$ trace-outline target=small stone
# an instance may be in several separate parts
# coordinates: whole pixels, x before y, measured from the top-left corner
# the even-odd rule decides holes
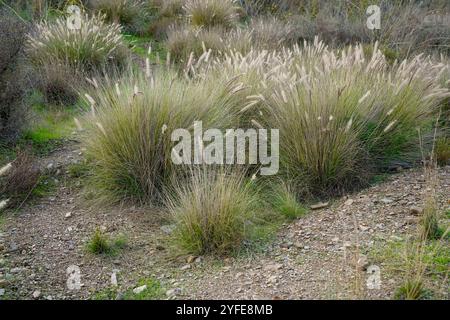
[[[39,290],[35,290],[37,291],[34,291],[32,295],[34,299],[36,299],[40,297],[41,293]]]
[[[169,234],[173,233],[173,232],[175,228],[175,226],[173,225],[163,225],[165,226],[161,226],[160,228],[164,233]]]
[[[281,264],[277,263],[275,264],[270,264],[265,266],[264,269],[268,271],[275,271],[279,270],[284,266]]]
[[[203,260],[204,259],[200,256],[195,259],[195,263],[199,263],[198,264],[202,262]]]
[[[295,247],[299,249],[302,249],[303,248],[303,244],[299,242],[295,242],[294,244],[294,248]]]
[[[5,295],[5,289],[0,289],[0,297]]]
[[[310,208],[313,210],[317,210],[325,208],[329,205],[329,202],[320,202],[318,203],[310,206]]]
[[[135,294],[139,294],[143,292],[143,291],[147,289],[147,285],[143,285],[143,286],[138,287],[134,289],[133,288],[133,293]]]
[[[345,206],[349,206],[353,204],[354,200],[353,199],[350,199],[346,200],[344,204]]]
[[[183,271],[187,270],[191,268],[191,265],[189,264],[187,264],[181,267],[182,272]]]
[[[410,209],[410,213],[413,215],[420,215],[422,212],[423,211],[422,208],[421,208],[417,206],[412,206]]]
[[[389,204],[395,202],[391,199],[387,198],[383,198],[382,200],[381,198],[381,202],[383,202],[385,204]]]
[[[188,256],[187,259],[186,258],[188,264],[189,264],[193,263],[196,259],[197,257],[192,255],[190,256]]]
[[[364,255],[360,255],[359,259],[357,261],[357,266],[359,270],[364,271],[365,271],[370,264],[369,263],[368,258]]]
[[[71,212],[67,212],[64,217],[66,218],[66,219],[71,217],[72,215],[72,213]]]
[[[117,276],[116,271],[115,273],[114,271],[111,275],[111,285],[116,287],[117,285],[118,287]]]
[[[21,268],[17,267],[15,268],[13,268],[9,271],[13,274],[19,273],[23,270]]]

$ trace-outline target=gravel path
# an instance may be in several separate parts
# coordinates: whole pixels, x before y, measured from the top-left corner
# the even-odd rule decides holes
[[[359,291],[354,288],[364,288],[367,275],[365,269],[371,262],[367,253],[375,244],[395,241],[415,231],[417,219],[410,208],[421,204],[425,187],[421,170],[407,170],[391,176],[385,182],[333,202],[326,208],[314,211],[282,228],[275,240],[263,254],[234,258],[221,259],[206,257],[175,256],[165,240],[167,236],[157,213],[129,207],[97,208],[87,205],[77,184],[68,177],[67,166],[80,160],[83,152],[75,141],[41,162],[42,166],[53,172],[57,187],[52,195],[27,204],[18,214],[6,216],[0,231],[0,286],[3,290],[3,298],[44,299],[87,299],[95,293],[111,286],[111,274],[117,274],[119,290],[135,287],[139,279],[151,277],[159,279],[169,298],[208,299],[300,299],[353,298],[390,299],[399,279],[381,270],[382,286],[380,290],[367,290]],[[97,257],[86,252],[85,243],[97,226],[111,236],[124,234],[128,240],[127,248],[114,256]],[[439,169],[439,185],[438,194],[440,209],[450,207],[450,167]],[[82,287],[78,290],[69,290],[67,286],[67,268],[73,265],[80,267]]]

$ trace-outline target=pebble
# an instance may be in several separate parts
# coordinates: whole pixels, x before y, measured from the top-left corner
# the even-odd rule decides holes
[[[34,299],[36,299],[40,297],[41,296],[41,292],[39,290],[35,290],[37,291],[34,291],[32,295]]]
[[[187,270],[191,268],[191,265],[189,264],[187,264],[183,266],[182,265],[181,270],[185,271],[183,270]]]
[[[350,199],[346,200],[344,204],[345,206],[349,206],[353,204],[354,200],[353,199]]]
[[[135,294],[139,294],[143,292],[143,291],[147,289],[147,285],[143,285],[143,286],[138,287],[134,289],[133,288],[133,293]]]
[[[329,204],[329,202],[319,202],[319,203],[312,205],[309,207],[313,210],[318,210],[324,208],[326,208]]]
[[[387,198],[383,198],[382,200],[381,198],[381,202],[383,202],[385,204],[389,204],[395,202],[391,199]]]

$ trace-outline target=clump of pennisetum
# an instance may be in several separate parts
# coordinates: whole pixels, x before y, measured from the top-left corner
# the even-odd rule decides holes
[[[208,74],[226,75],[230,78],[237,77],[246,89],[241,106],[241,115],[250,119],[255,119],[265,127],[280,129],[280,146],[282,167],[285,172],[320,193],[341,190],[348,186],[365,182],[372,171],[395,159],[404,159],[418,147],[416,128],[427,126],[442,101],[450,96],[448,89],[441,86],[441,78],[449,65],[434,62],[428,57],[421,55],[409,60],[397,61],[391,67],[375,44],[372,56],[365,56],[362,46],[358,45],[339,50],[331,50],[316,38],[314,42],[277,51],[253,50],[246,54],[234,51],[224,52],[222,56],[205,60],[206,52],[197,61],[191,61],[189,75],[201,78]]]
[[[99,15],[87,16],[89,15],[80,15],[80,25],[75,24],[69,28],[65,18],[59,18],[52,22],[43,21],[42,23],[37,24],[35,32],[28,35],[27,44],[27,53],[33,63],[38,66],[48,63],[64,63],[76,68],[80,68],[84,71],[89,71],[93,69],[98,69],[108,64],[119,65],[124,63],[126,56],[125,52],[126,48],[123,42],[120,25],[115,23],[109,24],[104,23],[103,16]]]
[[[231,28],[236,24],[238,17],[238,8],[237,1],[233,0],[187,0],[183,7],[186,15],[189,19],[191,24],[196,27],[207,27],[205,28],[216,27]]]

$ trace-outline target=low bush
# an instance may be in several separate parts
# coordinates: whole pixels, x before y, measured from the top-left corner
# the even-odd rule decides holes
[[[209,28],[214,27],[231,28],[236,25],[238,18],[238,8],[236,0],[187,0],[184,6],[184,10],[186,15],[189,19],[192,26]]]
[[[255,206],[258,200],[253,190],[242,173],[217,172],[206,169],[193,172],[191,177],[186,181],[175,188],[174,196],[165,203],[176,225],[175,235],[180,245],[188,251],[199,254],[210,253],[224,254],[236,249],[245,240],[251,226],[251,220],[255,213]]]

